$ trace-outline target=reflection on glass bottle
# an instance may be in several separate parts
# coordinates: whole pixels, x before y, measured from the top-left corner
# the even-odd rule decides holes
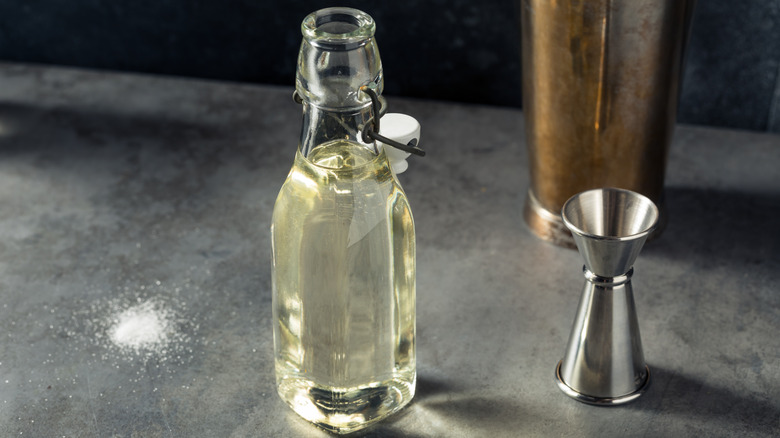
[[[407,199],[394,174],[383,149],[361,140],[360,129],[372,116],[370,98],[358,90],[365,85],[380,94],[383,86],[381,63],[373,36],[375,24],[364,12],[346,8],[329,8],[308,15],[301,26],[304,37],[299,56],[296,91],[302,101],[304,118],[301,140],[292,169],[281,189],[274,208],[272,229],[274,336],[277,384],[280,396],[302,417],[331,431],[345,433],[360,429],[397,411],[412,399],[415,388],[415,244],[414,225]]]

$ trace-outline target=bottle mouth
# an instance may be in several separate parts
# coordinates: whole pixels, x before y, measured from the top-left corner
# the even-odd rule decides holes
[[[342,7],[334,7],[319,10],[308,15],[303,21],[301,27],[302,33],[305,39],[314,46],[334,50],[350,50],[365,44],[374,36],[375,28],[375,22],[371,16],[357,9]]]

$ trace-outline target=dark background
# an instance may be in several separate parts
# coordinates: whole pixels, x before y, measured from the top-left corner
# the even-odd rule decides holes
[[[295,62],[301,38],[299,25],[304,16],[319,8],[336,5],[357,7],[371,14],[378,23],[377,38],[385,67],[386,87],[385,94],[521,107],[519,40],[516,0],[475,1],[461,0],[402,0],[379,2],[296,0],[284,1],[240,0],[1,0],[0,5],[0,60],[41,63],[293,86]],[[678,117],[679,122],[754,130],[780,132],[780,0],[699,0],[694,17]]]

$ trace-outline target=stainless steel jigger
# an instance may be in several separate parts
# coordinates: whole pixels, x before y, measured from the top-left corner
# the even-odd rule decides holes
[[[558,385],[563,392],[581,402],[599,405],[617,405],[637,399],[647,388],[650,381],[649,368],[645,365],[631,284],[632,266],[650,232],[655,228],[659,214],[657,206],[646,197],[631,191],[612,188],[585,191],[572,197],[562,207],[563,222],[570,229],[580,253],[586,262],[583,269],[586,280],[564,357],[557,366],[556,377]]]

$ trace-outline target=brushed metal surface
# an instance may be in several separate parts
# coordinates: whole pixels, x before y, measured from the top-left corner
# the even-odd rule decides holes
[[[656,227],[659,211],[648,198],[638,193],[619,189],[609,188],[591,190],[575,195],[565,203],[562,212],[563,222],[571,231],[580,253],[585,260],[584,275],[586,280],[564,356],[556,371],[559,387],[568,395],[579,401],[592,404],[609,405],[621,404],[635,399],[649,386],[649,369],[645,363],[631,282],[634,263],[649,233]]]
[[[586,191],[574,196],[563,205],[562,212],[563,222],[571,232],[576,245],[584,259],[587,270],[601,277],[614,277],[623,275],[630,270],[648,236],[657,226],[660,211],[650,199],[638,193],[620,189],[608,188]]]
[[[544,239],[566,246],[573,246],[557,215],[566,200],[576,193],[593,188],[610,186],[624,188],[644,194],[658,204],[663,204],[663,187],[669,143],[673,134],[682,60],[688,25],[695,1],[655,0],[599,0],[575,1],[523,0],[521,7],[523,86],[523,103],[530,171],[530,187],[526,202],[525,218],[533,232]]]

